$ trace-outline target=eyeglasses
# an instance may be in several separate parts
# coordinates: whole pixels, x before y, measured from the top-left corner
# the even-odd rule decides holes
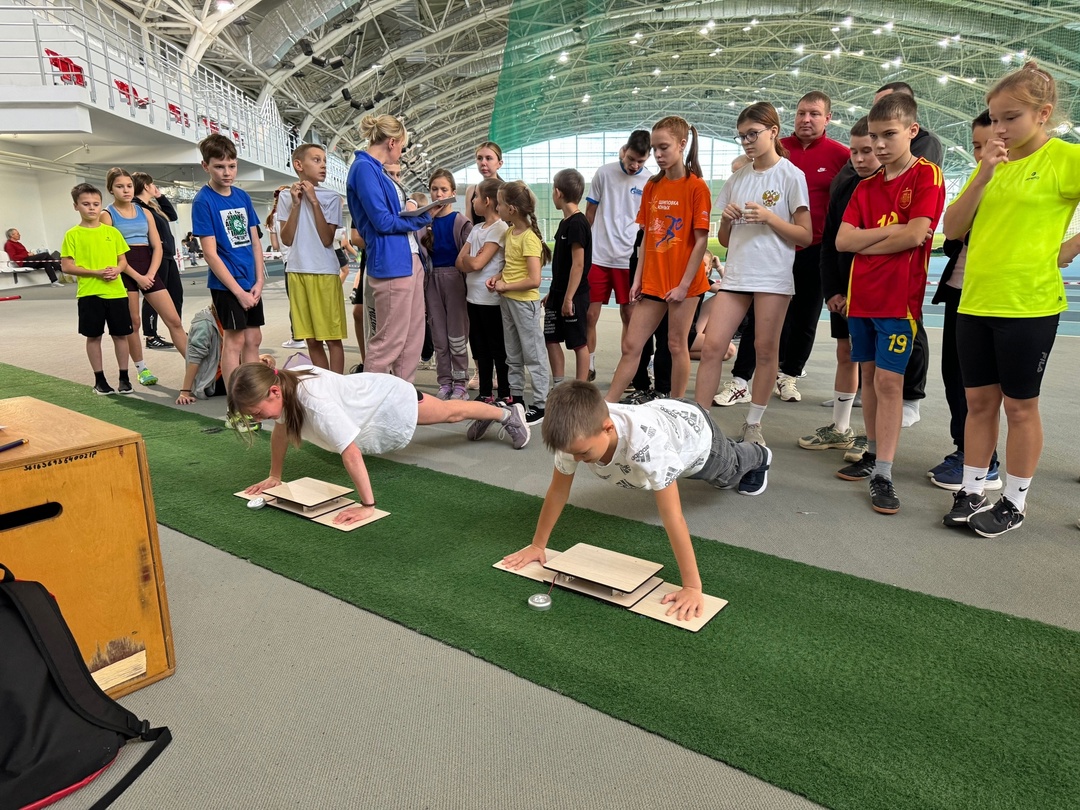
[[[739,144],[748,144],[753,143],[758,139],[759,135],[768,129],[759,129],[757,130],[751,130],[743,134],[738,134],[733,137],[734,141]]]

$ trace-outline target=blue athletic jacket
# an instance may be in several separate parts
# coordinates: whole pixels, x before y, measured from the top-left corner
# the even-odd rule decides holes
[[[397,187],[384,172],[382,164],[365,151],[361,150],[356,152],[347,180],[347,200],[353,225],[364,240],[367,257],[366,272],[373,278],[383,279],[410,276],[412,272],[412,263],[407,234],[431,223],[431,212],[414,217],[401,217]]]

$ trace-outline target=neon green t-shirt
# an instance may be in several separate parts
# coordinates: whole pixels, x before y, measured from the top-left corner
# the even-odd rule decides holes
[[[61,257],[71,258],[77,266],[90,270],[101,270],[118,264],[119,257],[128,252],[129,247],[120,232],[113,226],[101,224],[94,228],[79,226],[74,227],[65,234],[61,250]],[[127,298],[127,292],[120,277],[109,282],[97,277],[78,276],[77,298],[95,296],[108,299]]]
[[[520,235],[515,235],[510,227],[504,235],[504,254],[505,260],[502,276],[503,280],[509,284],[528,278],[527,257],[535,257],[539,259],[542,255],[542,246],[540,240],[530,228]],[[539,289],[535,288],[530,290],[518,290],[501,293],[506,298],[522,301],[535,301],[540,299]]]
[[[998,165],[983,194],[971,227],[959,312],[977,316],[1034,318],[1058,314],[1068,308],[1058,260],[1060,247],[1080,198],[1080,144],[1071,144],[1053,138],[1028,157]],[[957,198],[965,194],[975,175],[974,171]]]

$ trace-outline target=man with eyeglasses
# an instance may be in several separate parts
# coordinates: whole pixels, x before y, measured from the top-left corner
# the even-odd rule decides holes
[[[642,198],[642,191],[650,175],[643,170],[651,148],[651,133],[647,130],[635,130],[620,151],[618,160],[599,167],[590,183],[585,214],[592,229],[592,263],[588,273],[590,301],[587,317],[587,343],[590,359],[588,381],[595,380],[596,327],[602,306],[609,302],[612,290],[619,305],[624,334],[630,318],[632,304],[629,295],[631,285],[629,268],[638,229],[636,221]]]

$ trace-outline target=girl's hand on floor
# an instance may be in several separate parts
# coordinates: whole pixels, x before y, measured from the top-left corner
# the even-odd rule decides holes
[[[253,485],[244,490],[245,494],[252,495],[258,495],[270,488],[280,485],[282,482],[280,478],[276,478],[271,476],[261,482]]]

